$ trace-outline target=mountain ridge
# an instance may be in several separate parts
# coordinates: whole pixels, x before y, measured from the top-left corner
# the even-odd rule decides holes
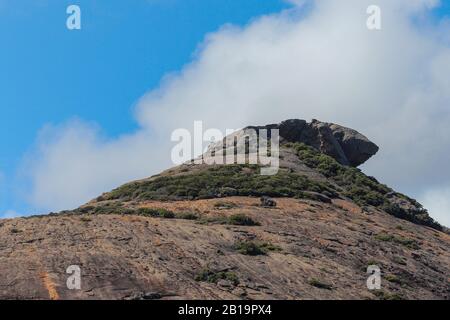
[[[403,219],[433,227],[439,230],[448,230],[432,219],[420,203],[380,183],[373,177],[366,176],[363,172],[355,167],[363,163],[378,152],[379,148],[367,138],[355,130],[335,124],[326,123],[315,120],[308,124],[305,120],[291,119],[280,123],[263,126],[249,126],[230,135],[221,141],[211,144],[205,154],[200,157],[209,157],[212,151],[223,150],[224,154],[227,148],[232,148],[227,155],[239,152],[248,153],[252,148],[251,144],[244,150],[238,148],[227,140],[239,141],[249,135],[248,130],[256,130],[257,136],[262,129],[270,130],[278,128],[280,139],[280,173],[286,180],[293,179],[294,181],[303,180],[297,187],[293,186],[292,190],[276,191],[285,182],[267,177],[259,177],[254,165],[242,164],[252,171],[251,177],[259,183],[268,183],[269,186],[251,191],[252,186],[248,182],[249,174],[231,181],[224,181],[218,177],[210,181],[208,175],[200,186],[197,178],[190,181],[185,177],[186,173],[193,172],[198,175],[212,170],[217,170],[231,178],[240,165],[231,163],[231,169],[218,165],[187,163],[165,171],[160,175],[127,184],[97,198],[113,200],[136,196],[142,200],[173,200],[201,198],[217,198],[236,195],[251,196],[270,196],[274,197],[287,196],[301,197],[301,191],[320,193],[324,192],[326,197],[340,197],[349,198],[363,207],[375,207]],[[246,183],[243,193],[232,186],[237,183]],[[168,185],[175,189],[167,191]],[[199,189],[203,189],[203,193],[198,195]],[[181,183],[185,188],[180,188]],[[293,175],[294,172],[301,175]]]
[[[447,229],[435,222],[418,202],[367,176],[356,167],[378,151],[378,147],[357,131],[337,125],[317,121],[289,120],[278,124],[258,127],[250,126],[232,135],[242,138],[248,130],[278,128],[280,132],[279,167],[278,174],[265,176],[259,173],[260,164],[212,164],[189,162],[169,169],[154,176],[125,184],[96,198],[77,209],[41,216],[0,220],[0,299],[147,299],[370,299],[384,300],[403,299],[450,299],[450,236]],[[374,265],[381,269],[382,285],[380,289],[369,290],[366,285],[368,266]],[[72,290],[67,287],[67,268],[74,265],[80,268],[82,277],[80,290]],[[218,141],[202,156],[208,158],[213,150],[226,150]]]

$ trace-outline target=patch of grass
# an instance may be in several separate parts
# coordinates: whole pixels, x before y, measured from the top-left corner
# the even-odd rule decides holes
[[[326,283],[319,280],[315,278],[313,278],[308,281],[308,282],[310,285],[321,289],[332,290],[332,285]]]
[[[217,224],[227,225],[250,226],[259,226],[260,224],[256,221],[255,221],[251,218],[243,214],[234,214],[228,217],[222,216],[204,217],[198,220],[198,223],[203,224]]]
[[[70,212],[74,214],[90,214],[94,215],[117,214],[134,214],[136,213],[134,209],[127,208],[123,206],[123,204],[119,202],[114,201],[110,202],[102,203],[98,205],[94,206],[87,206],[81,207]],[[65,211],[60,213],[66,213]]]
[[[239,279],[237,275],[235,273],[227,271],[222,271],[216,272],[209,269],[203,269],[199,274],[195,276],[195,280],[198,281],[213,283],[217,284],[220,280],[225,280],[229,281],[235,285],[235,286],[239,284]]]
[[[227,201],[219,201],[213,204],[216,209],[230,209],[239,207],[235,204],[235,203]]]
[[[290,173],[285,170],[280,170],[277,175],[267,176],[260,175],[259,167],[255,165],[220,165],[210,167],[194,174],[187,174],[174,176],[158,177],[149,180],[130,183],[120,187],[103,196],[105,198],[111,200],[182,200],[207,199],[230,196],[232,195],[262,197],[260,196],[304,198],[303,192],[308,191],[321,193],[326,191],[333,196],[338,196],[331,184],[314,181],[303,175],[295,173]]]
[[[402,237],[395,237],[394,240],[396,242],[403,245],[404,246],[414,250],[416,250],[420,249],[420,247],[417,241],[413,239],[410,239]]]
[[[377,234],[375,237],[376,240],[387,242],[390,242],[394,240],[394,236],[392,235],[391,235],[384,233],[379,233],[381,234]]]
[[[92,219],[86,216],[82,216],[80,219],[80,221],[87,223],[87,222],[91,222],[92,220]]]
[[[226,219],[226,223],[231,225],[248,226],[256,226],[260,225],[259,223],[255,221],[251,218],[243,214],[235,214],[230,216]]]
[[[140,208],[136,210],[137,215],[152,217],[169,218],[167,219],[175,218],[175,213],[169,210],[160,208],[155,209],[153,208]]]
[[[371,259],[367,261],[367,266],[375,265],[379,265],[379,262],[373,259]]]
[[[392,259],[393,262],[401,265],[407,265],[406,260],[405,262],[404,258],[398,256],[394,256]]]
[[[381,233],[375,236],[376,241],[377,240],[385,242],[391,242],[400,244],[410,249],[416,250],[420,248],[420,247],[417,241],[413,239],[410,239],[387,234],[385,233]]]
[[[373,290],[375,291],[371,291],[378,299],[383,300],[405,300],[405,299],[401,294],[395,293],[394,294],[386,292],[382,290]]]
[[[177,213],[176,216],[177,219],[192,220],[198,220],[199,218],[200,217],[196,214],[191,212],[185,212],[181,213]]]
[[[389,275],[384,276],[384,279],[390,282],[398,284],[402,284],[402,282],[397,276],[392,274],[387,274]]]
[[[270,251],[281,251],[281,248],[270,243],[265,242],[263,243],[259,243],[251,241],[240,241],[235,244],[233,248],[243,255],[257,256],[258,255],[265,255]]]

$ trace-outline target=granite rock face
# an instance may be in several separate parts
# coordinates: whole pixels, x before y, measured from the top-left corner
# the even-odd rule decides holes
[[[349,200],[333,199],[330,203],[277,197],[277,207],[269,208],[261,206],[258,198],[246,197],[228,197],[229,210],[220,206],[225,199],[164,202],[155,201],[136,204],[150,208],[164,208],[178,213],[195,212],[199,220],[161,218],[114,214],[95,215],[89,213],[0,220],[0,299],[137,299],[141,300],[172,299],[245,299],[254,300],[277,299],[391,299],[393,298],[450,300],[448,277],[450,273],[450,235],[400,219],[382,212],[374,212],[369,216]],[[234,247],[235,243],[243,242],[270,243],[280,249],[257,256],[240,254]],[[372,292],[366,288],[367,266],[376,262],[382,269],[382,290]],[[198,223],[220,217],[230,217],[237,214],[248,216],[259,224],[255,226],[229,225],[218,223]],[[81,268],[81,290],[72,290],[67,287],[68,274],[66,270],[72,264]],[[205,269],[212,273],[227,272],[236,281],[202,281],[197,278]],[[317,287],[311,283],[312,278],[331,286],[330,290]]]
[[[272,124],[264,126],[253,126],[247,127],[234,135],[239,136],[243,135],[251,129],[258,131],[262,129],[279,129],[281,143],[286,142],[299,142],[313,147],[325,154],[333,157],[340,163],[344,165],[356,167],[362,164],[378,152],[379,148],[365,136],[355,130],[331,123],[327,123],[315,120],[309,123],[307,121],[298,119],[290,119],[277,124]]]

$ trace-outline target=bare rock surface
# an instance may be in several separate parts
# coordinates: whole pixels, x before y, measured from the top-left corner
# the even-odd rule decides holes
[[[362,164],[378,152],[379,148],[365,136],[355,130],[335,124],[314,120],[310,123],[299,119],[290,119],[277,124],[271,124],[263,126],[249,126],[230,135],[222,141],[212,144],[208,150],[220,150],[227,141],[236,139],[238,141],[248,136],[254,131],[259,134],[260,130],[266,130],[269,137],[271,129],[279,129],[280,143],[287,142],[297,142],[306,144],[334,158],[340,163],[344,165],[356,167]]]
[[[163,208],[177,212],[194,212],[200,217],[208,220],[169,219],[126,215],[66,215],[2,220],[0,230],[0,299],[262,299],[450,299],[450,238],[447,234],[402,220],[381,212],[375,212],[370,215],[363,213],[359,207],[348,201],[336,200],[330,203],[280,198],[276,199],[277,207],[269,208],[260,207],[260,198],[230,197],[225,200],[231,205],[223,207],[216,205],[221,199],[165,202],[149,201],[138,206],[150,208]],[[269,243],[278,248],[264,255],[250,256],[236,251],[235,244],[244,241]],[[366,286],[366,267],[373,264],[380,266],[383,278],[381,291],[369,291]],[[255,226],[237,226],[213,222],[217,217],[228,217],[234,214],[246,214],[259,224]],[[79,265],[81,269],[81,290],[69,290],[65,284],[70,275],[65,272],[69,265]],[[234,278],[208,282],[197,278],[206,270],[214,273],[225,272]]]

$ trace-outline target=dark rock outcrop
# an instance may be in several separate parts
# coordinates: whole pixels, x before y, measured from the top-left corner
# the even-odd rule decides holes
[[[265,196],[264,196],[260,198],[262,208],[263,207],[276,207],[276,201],[269,197]]]
[[[300,142],[313,147],[322,152],[336,159],[340,164],[356,167],[362,164],[379,151],[378,146],[372,142],[366,137],[355,130],[331,123],[327,123],[316,120],[309,123],[304,120],[296,119],[289,119],[278,124],[274,124],[263,126],[252,126],[248,127],[233,135],[238,135],[243,134],[250,129],[254,129],[258,132],[262,129],[279,129],[280,137],[280,142]]]

